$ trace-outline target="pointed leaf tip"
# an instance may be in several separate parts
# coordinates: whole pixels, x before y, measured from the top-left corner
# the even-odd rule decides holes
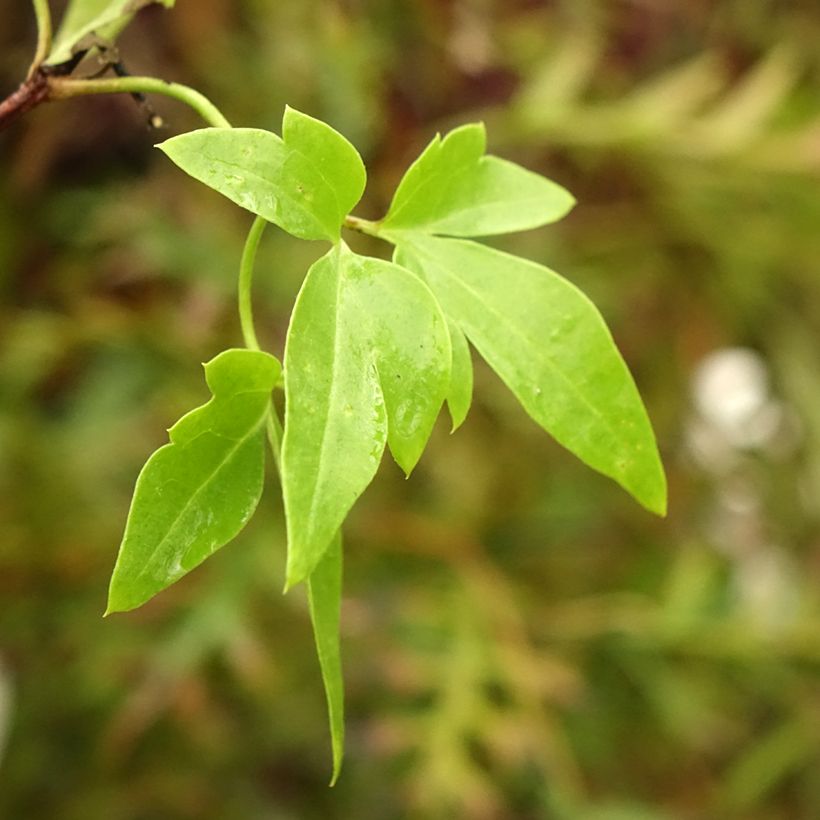
[[[452,423],[451,434],[457,430],[464,422],[471,406],[473,387],[473,371],[472,360],[468,342],[462,330],[454,321],[448,318],[448,325],[450,333],[452,356],[451,378],[446,399]]]
[[[659,473],[656,478],[650,495],[647,496],[645,501],[641,501],[647,510],[662,518],[666,517],[668,513],[668,487],[665,474],[662,463],[658,461]]]
[[[439,238],[408,231],[397,248],[397,260],[423,277],[429,284],[449,319],[458,325],[476,349],[514,393],[530,416],[559,442],[590,466],[615,480],[649,510],[663,516],[666,506],[666,481],[651,425],[635,384],[597,308],[574,285],[543,266],[471,241]]]
[[[331,787],[337,782],[342,766],[344,751],[344,686],[341,661],[340,635],[342,574],[342,547],[341,534],[337,533],[325,554],[308,580],[308,599],[315,640],[326,697],[331,738],[332,764]]]

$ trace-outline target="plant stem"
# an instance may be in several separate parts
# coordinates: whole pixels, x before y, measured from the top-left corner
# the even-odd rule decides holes
[[[50,52],[52,43],[52,26],[51,15],[48,0],[33,0],[34,13],[35,13],[38,34],[36,52],[29,70],[27,77],[30,80],[45,60]]]
[[[131,76],[83,80],[66,77],[48,77],[48,100],[67,99],[80,96],[110,93],[154,93],[170,97],[186,104],[194,110],[212,127],[230,128],[231,124],[223,114],[201,93],[187,86],[152,77]],[[244,342],[247,348],[255,351],[260,349],[253,321],[251,291],[253,273],[258,245],[267,222],[264,218],[257,216],[248,234],[241,259],[238,289],[239,315]],[[281,476],[280,457],[283,430],[275,407],[271,406],[266,422],[266,432],[276,465],[277,471]],[[38,0],[44,6],[44,0]]]
[[[173,98],[186,104],[194,110],[211,126],[226,128],[232,127],[229,122],[213,103],[198,91],[187,86],[151,77],[130,76],[95,79],[77,79],[56,77],[49,80],[49,100],[55,100],[95,94],[118,93],[154,93]]]
[[[347,215],[344,220],[344,227],[370,236],[379,237],[381,236],[379,232],[380,227],[379,223],[357,217],[353,215]]]
[[[254,350],[260,349],[253,322],[251,293],[253,273],[258,245],[267,223],[263,217],[257,215],[247,236],[241,259],[238,286],[238,295],[239,315],[243,338],[247,348]]]
[[[49,99],[49,88],[48,77],[41,71],[35,71],[31,78],[24,81],[16,91],[0,102],[0,130],[6,127],[19,116],[45,102]]]
[[[252,281],[257,251],[261,237],[268,222],[262,216],[257,216],[254,221],[248,234],[241,257],[238,287],[239,316],[244,342],[247,348],[253,350],[260,350],[253,320],[252,307]],[[281,423],[275,409],[272,405],[266,420],[266,432],[278,473],[281,475],[280,457],[283,432]]]

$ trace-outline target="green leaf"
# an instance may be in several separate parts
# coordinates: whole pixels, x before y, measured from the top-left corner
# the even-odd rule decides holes
[[[237,535],[255,510],[262,490],[264,459],[264,422],[270,406],[270,395],[281,368],[274,357],[258,351],[234,349],[223,352],[205,365],[206,381],[214,396],[208,403],[186,414],[169,430],[170,442],[151,455],[139,476],[109,591],[108,613],[134,609],[171,584]]]
[[[472,401],[473,381],[473,371],[471,355],[466,337],[459,327],[450,319],[448,323],[450,333],[452,357],[451,380],[446,399],[451,417],[453,433],[462,424],[466,417]]]
[[[479,123],[462,126],[450,132],[443,140],[438,134],[406,173],[397,190],[387,215],[382,222],[384,231],[413,230],[453,236],[486,236],[529,229],[560,220],[576,202],[565,189],[541,176],[503,159],[484,155],[486,140],[484,125]]]
[[[342,242],[312,266],[299,293],[291,320],[285,351],[286,418],[282,452],[282,477],[288,536],[288,586],[298,583],[311,573],[354,503],[373,478],[386,443],[401,468],[409,474],[421,455],[450,382],[451,350],[446,322],[432,293],[415,275],[390,263],[353,254]]]
[[[340,618],[342,579],[342,550],[341,533],[337,532],[329,547],[308,579],[308,599],[315,640],[327,701],[331,736],[333,763],[331,785],[335,784],[341,769],[344,747],[344,689],[340,651]]]
[[[245,128],[206,128],[176,136],[157,146],[184,171],[248,210],[267,219],[293,235],[305,239],[325,239],[336,243],[345,217],[361,197],[366,181],[366,173],[361,159],[355,148],[342,136],[328,125],[288,107],[283,118],[283,138],[266,130]]]
[[[146,6],[157,3],[169,8],[174,5],[175,0],[72,0],[64,14],[59,28],[54,38],[51,51],[45,61],[47,65],[55,65],[65,62],[71,58],[75,50],[88,35],[95,35],[104,41],[113,41],[119,33],[130,21],[136,12]]]
[[[663,515],[666,505],[666,482],[651,426],[633,381],[597,309],[575,286],[545,267],[473,242],[407,233],[396,250],[396,262],[422,275],[433,291],[447,316],[458,324],[475,347],[508,386],[532,418],[589,466],[614,479],[650,510]]]

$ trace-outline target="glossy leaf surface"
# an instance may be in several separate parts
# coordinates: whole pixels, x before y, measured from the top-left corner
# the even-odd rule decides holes
[[[262,216],[298,238],[338,241],[343,219],[361,197],[366,181],[364,166],[355,148],[342,136],[327,124],[287,107],[283,121],[283,138],[269,131],[245,128],[207,128],[179,135],[157,146],[184,171],[253,213]]]
[[[632,379],[597,309],[575,286],[543,266],[473,242],[414,234],[407,236],[397,250],[396,261],[424,276],[448,317],[458,323],[474,346],[512,391],[532,418],[589,466],[616,480],[649,510],[663,514],[666,504],[665,478],[650,423]]]
[[[93,34],[104,40],[112,40],[140,8],[156,3],[171,8],[176,0],[72,0],[65,11],[59,28],[54,38],[52,49],[45,62],[50,65],[59,64],[70,59],[75,48],[89,35]]]
[[[385,231],[414,230],[460,237],[493,235],[533,228],[559,220],[571,209],[575,200],[565,189],[553,182],[518,165],[496,157],[485,155],[486,137],[483,124],[470,124],[453,130],[442,139],[438,134],[406,173],[397,190],[382,227]]]
[[[344,747],[344,688],[340,650],[340,617],[342,582],[342,546],[341,535],[338,531],[327,550],[308,579],[308,599],[316,646],[327,700],[332,749],[333,765],[331,785],[335,783],[341,769]]]
[[[386,442],[399,465],[409,474],[420,456],[446,394],[450,380],[451,350],[446,322],[431,291],[412,273],[382,260],[358,256],[341,243],[311,267],[296,302],[288,334],[285,356],[286,415],[282,455],[282,475],[288,535],[288,585],[296,584],[311,573],[355,501],[374,476]]]
[[[264,422],[270,406],[270,395],[281,368],[276,359],[262,351],[226,350],[205,365],[206,380],[214,396],[208,403],[186,414],[169,431],[170,442],[154,453],[140,472],[110,587],[108,611],[125,611],[137,607],[180,578],[240,532],[256,508],[262,489],[264,461]]]

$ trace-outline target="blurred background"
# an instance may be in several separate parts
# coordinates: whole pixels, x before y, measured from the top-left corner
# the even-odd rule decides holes
[[[175,11],[146,10],[120,40],[128,70],[187,83],[206,93],[234,124],[278,129],[285,103],[327,120],[359,146],[371,175],[359,216],[379,218],[404,169],[438,129],[483,118],[492,150],[565,184],[580,203],[563,223],[495,243],[554,268],[584,289],[601,308],[646,400],[669,474],[671,511],[665,521],[649,516],[616,486],[572,459],[531,422],[478,358],[474,406],[463,428],[451,437],[444,416],[414,477],[406,482],[389,457],[347,526],[343,644],[348,692],[347,757],[342,779],[332,791],[324,699],[302,590],[282,596],[284,545],[281,503],[273,474],[256,517],[236,542],[138,612],[102,620],[106,590],[136,475],[173,420],[207,398],[199,363],[240,341],[233,287],[249,216],[176,170],[151,144],[202,123],[173,101],[153,99],[167,126],[153,134],[129,97],[102,97],[40,107],[0,135],[0,817],[72,820],[391,818],[555,818],[559,820],[806,819],[820,818],[820,33],[817,0],[234,0],[179,0]],[[264,345],[279,355],[300,278],[324,247],[270,230],[260,252],[255,310]],[[36,40],[29,3],[0,0],[0,97],[10,93],[25,74]],[[388,247],[351,235],[356,249],[383,256]]]

